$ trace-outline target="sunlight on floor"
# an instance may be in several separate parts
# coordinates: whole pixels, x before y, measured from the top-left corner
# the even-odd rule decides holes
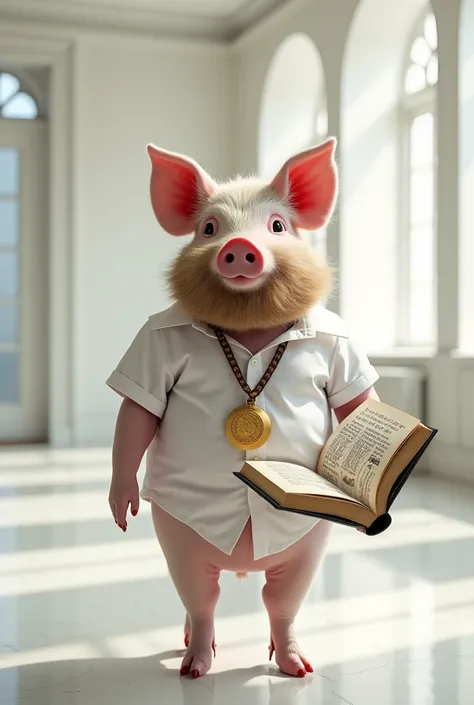
[[[224,573],[216,623],[218,655],[211,674],[197,683],[177,677],[182,647],[183,612],[167,573],[166,564],[153,535],[148,505],[144,505],[125,536],[115,529],[107,505],[110,451],[58,452],[38,449],[0,453],[0,701],[9,705],[105,704],[141,703],[276,705],[353,703],[359,705],[467,705],[472,702],[474,643],[474,493],[425,478],[413,478],[396,504],[393,526],[380,537],[369,538],[337,526],[324,564],[300,614],[297,634],[315,666],[315,674],[300,681],[283,677],[268,660],[268,623],[260,598],[262,575],[252,575],[244,582]]]

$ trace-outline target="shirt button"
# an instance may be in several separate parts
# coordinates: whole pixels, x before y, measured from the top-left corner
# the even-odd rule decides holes
[[[257,365],[257,361],[254,357],[254,359],[252,359],[251,364],[253,365]]]

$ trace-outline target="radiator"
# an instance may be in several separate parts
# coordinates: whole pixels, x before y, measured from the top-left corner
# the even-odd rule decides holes
[[[420,419],[424,419],[426,413],[425,404],[425,396],[426,374],[421,370],[413,367],[391,366],[375,366],[380,377],[375,386],[376,390],[381,400],[386,403]]]

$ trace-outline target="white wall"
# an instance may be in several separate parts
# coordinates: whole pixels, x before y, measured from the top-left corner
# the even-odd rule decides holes
[[[294,32],[304,32],[313,40],[321,56],[324,69],[330,134],[336,135],[340,141],[339,162],[342,188],[339,208],[328,231],[328,256],[342,267],[342,293],[332,301],[332,307],[354,321],[361,318],[360,311],[367,300],[374,299],[372,308],[367,306],[367,327],[354,330],[357,337],[368,339],[371,328],[380,334],[380,347],[389,348],[385,354],[371,357],[375,364],[413,366],[425,371],[429,380],[425,422],[439,428],[439,434],[430,456],[430,469],[437,473],[474,481],[474,359],[457,351],[461,338],[457,312],[459,280],[458,261],[465,256],[458,251],[458,210],[460,194],[458,188],[458,44],[459,0],[433,0],[432,5],[438,23],[440,70],[438,89],[438,152],[439,158],[437,260],[438,290],[437,303],[438,349],[431,355],[408,350],[390,350],[393,343],[391,322],[380,318],[393,316],[394,284],[389,262],[376,238],[385,239],[391,258],[396,254],[396,198],[397,157],[393,131],[395,116],[395,69],[405,48],[402,36],[423,5],[421,0],[394,3],[389,0],[295,0],[237,41],[233,51],[239,110],[235,160],[237,168],[244,171],[256,169],[260,104],[266,73],[282,41]],[[371,269],[362,270],[363,283],[359,290],[353,275],[355,262],[365,259],[376,272],[377,285],[371,285]],[[466,223],[471,222],[473,200],[465,182],[466,214],[463,239],[472,238],[472,228],[467,232]],[[472,282],[472,259],[464,265],[465,278]],[[464,319],[470,315],[474,329],[473,302],[465,305]],[[471,31],[468,55],[472,64],[474,49]],[[468,131],[468,118],[464,112],[464,132]],[[377,201],[382,183],[383,198]]]
[[[227,178],[232,170],[232,67],[229,47],[212,41],[199,42],[157,39],[131,32],[97,31],[41,23],[40,22],[0,22],[0,60],[34,73],[35,77],[46,67],[41,83],[46,85],[50,69],[50,157],[52,178],[58,192],[51,197],[50,314],[50,437],[55,445],[99,445],[111,443],[120,398],[107,388],[104,382],[147,317],[169,304],[163,281],[163,271],[183,243],[167,236],[156,223],[149,200],[150,167],[145,145],[149,142],[193,156],[217,178]]]
[[[72,266],[72,298],[68,305],[73,326],[71,345],[72,354],[71,393],[72,441],[79,445],[108,443],[111,439],[118,401],[103,382],[147,315],[167,305],[160,275],[178,245],[159,231],[148,201],[149,168],[144,147],[149,141],[192,154],[219,178],[233,171],[257,171],[261,101],[268,70],[281,43],[294,32],[307,33],[321,56],[330,133],[339,137],[341,146],[338,156],[343,187],[340,208],[328,230],[328,256],[334,262],[344,264],[340,244],[350,253],[343,231],[354,212],[360,228],[365,213],[355,196],[352,210],[344,211],[351,183],[357,185],[357,161],[345,161],[345,139],[350,154],[350,128],[357,132],[357,102],[353,94],[353,125],[342,122],[342,107],[358,84],[347,86],[344,94],[343,77],[349,37],[366,0],[294,0],[228,48],[211,44],[173,43],[135,36],[56,29],[53,33],[72,42],[72,136],[73,154],[72,187],[73,216],[72,249],[68,256]],[[411,350],[391,351],[374,359],[375,364],[406,364],[424,369],[428,376],[427,422],[441,429],[430,461],[433,471],[472,480],[474,447],[474,359],[457,351],[463,325],[468,325],[474,303],[463,304],[460,329],[457,313],[460,262],[465,284],[472,282],[471,266],[464,264],[472,246],[472,199],[467,175],[472,174],[470,153],[464,141],[458,161],[458,14],[461,0],[432,0],[438,23],[440,67],[438,108],[440,177],[438,188],[438,351],[432,356],[415,355]],[[463,33],[461,111],[463,140],[471,139],[470,120],[463,106],[472,104],[472,78],[465,67],[472,66],[472,33]],[[383,27],[390,27],[391,17],[380,10],[386,22],[377,25],[375,16],[366,34],[367,47],[385,42]],[[331,306],[343,312],[354,291],[347,287],[340,300],[336,295]],[[28,32],[32,44],[54,30],[30,25]],[[377,58],[370,54],[359,56],[360,67],[376,64]],[[293,77],[311,85],[303,64]],[[12,38],[16,30],[24,43],[28,31],[21,27],[7,31]],[[458,228],[459,195],[463,194],[462,229]],[[391,0],[377,0],[376,6],[392,5]],[[375,170],[371,176],[373,184],[381,174]],[[458,236],[466,249],[462,254],[458,247]],[[369,126],[366,145],[370,145],[372,134]]]
[[[145,147],[148,142],[192,155],[217,177],[227,177],[230,170],[229,133],[230,111],[229,54],[219,46],[174,44],[126,37],[83,35],[76,39],[74,79],[74,250],[73,343],[74,357],[73,416],[74,442],[78,444],[104,443],[111,439],[118,399],[103,383],[148,315],[165,307],[168,302],[162,278],[165,267],[182,243],[164,234],[154,219],[148,197],[150,167]]]

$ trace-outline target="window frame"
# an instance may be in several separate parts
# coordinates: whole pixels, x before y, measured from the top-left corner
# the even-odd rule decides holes
[[[41,119],[41,113],[39,101],[35,95],[22,77],[15,72],[0,67],[0,76],[5,75],[10,76],[18,81],[18,89],[4,104],[0,104],[0,120],[3,120],[11,122],[16,121],[30,121],[32,122]],[[11,117],[3,115],[2,111],[10,102],[10,101],[15,99],[19,94],[23,94],[29,97],[34,103],[36,110],[36,115],[33,117]]]
[[[409,40],[401,83],[401,98],[399,102],[399,172],[398,176],[399,192],[399,226],[397,274],[397,285],[396,290],[398,301],[396,331],[396,347],[423,348],[433,346],[436,341],[436,303],[437,281],[436,242],[437,224],[437,199],[438,158],[437,141],[438,128],[437,111],[437,84],[425,86],[421,91],[411,94],[405,90],[405,79],[409,68],[413,63],[411,59],[411,48],[417,37],[423,34],[426,17],[433,12],[430,8],[430,12],[424,12]],[[410,264],[411,228],[411,195],[410,191],[412,167],[411,156],[411,130],[413,122],[417,117],[426,113],[431,113],[433,117],[433,205],[432,223],[433,231],[433,259],[432,288],[434,315],[435,322],[432,340],[414,341],[410,334],[410,312],[411,290]]]

